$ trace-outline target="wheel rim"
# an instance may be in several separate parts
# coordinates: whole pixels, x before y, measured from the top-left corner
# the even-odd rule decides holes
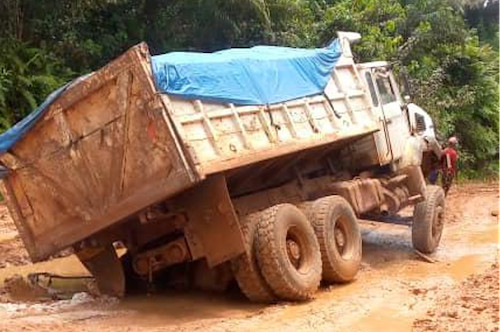
[[[297,227],[290,227],[287,232],[286,236],[286,240],[285,244],[287,257],[291,265],[298,271],[307,270],[308,268],[308,261],[307,257],[311,250],[308,245],[306,240]]]
[[[299,246],[295,240],[291,238],[287,238],[286,242],[288,259],[295,268],[298,269],[300,265],[301,255],[300,247]]]
[[[344,253],[346,248],[347,243],[346,242],[346,236],[345,232],[344,227],[342,227],[341,223],[336,223],[334,230],[334,243],[337,250],[340,253],[341,257]]]
[[[444,210],[442,206],[437,206],[436,208],[435,215],[432,226],[432,234],[433,238],[436,238],[441,236],[441,234],[444,222]]]
[[[338,254],[342,259],[347,260],[351,259],[353,255],[355,248],[355,236],[353,236],[352,232],[349,227],[349,220],[344,216],[340,216],[335,222],[331,239],[333,241],[333,245]]]

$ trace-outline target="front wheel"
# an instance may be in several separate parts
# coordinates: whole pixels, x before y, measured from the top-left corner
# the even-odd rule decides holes
[[[433,253],[438,247],[442,234],[444,224],[445,202],[445,193],[441,187],[433,185],[429,185],[426,189],[426,197],[425,201],[418,203],[415,207],[413,218],[412,233],[412,242],[414,248],[426,254]]]

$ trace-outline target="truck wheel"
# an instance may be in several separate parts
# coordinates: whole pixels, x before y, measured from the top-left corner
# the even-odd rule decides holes
[[[270,288],[260,273],[260,269],[257,263],[255,252],[255,238],[257,222],[260,217],[260,213],[255,213],[242,218],[242,230],[245,240],[246,252],[231,261],[231,265],[234,276],[241,290],[247,298],[254,302],[269,303],[275,301],[275,297]]]
[[[264,278],[278,297],[287,300],[306,300],[311,298],[319,286],[321,278],[321,256],[318,242],[313,229],[306,217],[298,208],[290,204],[279,204],[262,212],[257,228],[256,251],[257,259]]]
[[[125,294],[137,294],[141,293],[146,292],[148,288],[148,284],[146,280],[136,273],[132,265],[132,260],[133,260],[132,256],[128,251],[120,257],[120,261],[124,272],[125,280]]]
[[[355,213],[349,203],[342,196],[329,196],[317,200],[310,204],[306,213],[313,226],[320,247],[322,260],[322,275],[324,281],[331,282],[348,282],[353,280],[359,269],[362,256],[362,240]]]
[[[421,252],[429,254],[434,252],[438,246],[441,238],[444,224],[445,194],[441,187],[433,185],[429,185],[426,189],[426,200],[417,204],[414,209],[412,229],[412,239],[413,247]]]

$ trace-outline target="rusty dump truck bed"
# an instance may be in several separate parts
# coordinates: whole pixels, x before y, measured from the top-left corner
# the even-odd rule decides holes
[[[149,51],[144,43],[134,47],[106,66],[72,85],[52,103],[41,119],[18,143],[0,157],[2,164],[9,169],[9,175],[3,179],[1,189],[28,251],[34,261],[46,259],[50,255],[126,218],[156,202],[167,199],[196,184],[211,174],[224,172],[269,159],[328,144],[336,143],[367,135],[378,130],[378,118],[372,111],[363,84],[357,75],[352,58],[343,56],[332,73],[332,78],[324,94],[268,106],[239,106],[181,99],[157,92],[151,71]]]

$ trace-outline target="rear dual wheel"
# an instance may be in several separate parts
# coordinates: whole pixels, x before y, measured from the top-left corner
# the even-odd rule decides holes
[[[260,212],[245,217],[242,221],[242,227],[247,247],[246,253],[233,260],[232,265],[235,277],[242,291],[250,300],[258,302],[273,302],[278,299],[287,300],[306,300],[311,298],[319,286],[321,275],[321,258],[318,244],[312,228],[304,214],[297,208],[290,204],[280,204]]]
[[[347,282],[353,280],[359,269],[361,258],[361,237],[355,214],[348,202],[340,196],[332,196],[319,199],[311,203],[305,203],[300,207],[307,213],[305,214],[292,204],[280,204],[246,217],[241,221],[247,247],[246,253],[231,261],[237,282],[244,294],[251,300],[261,302],[271,302],[277,299],[292,300],[306,300],[312,298],[319,286],[321,279],[330,282]]]
[[[321,279],[321,256],[318,243],[313,229],[306,216],[296,207],[290,204],[279,204],[262,212],[256,230],[256,256],[264,279],[278,297],[287,300],[306,300],[312,298],[319,286]]]
[[[362,256],[362,240],[355,213],[349,203],[342,196],[328,196],[319,199],[311,203],[307,203],[304,207],[307,216],[312,224],[320,246],[322,262],[322,277],[324,281],[345,283],[353,280],[359,270]]]
[[[255,244],[256,232],[256,228],[261,215],[258,211],[257,213],[251,214],[242,219],[241,222],[242,230],[245,242],[246,252],[232,260],[231,263],[232,270],[240,289],[245,295],[249,299],[254,302],[267,303],[275,302],[276,297],[262,275],[259,267],[257,261]]]

